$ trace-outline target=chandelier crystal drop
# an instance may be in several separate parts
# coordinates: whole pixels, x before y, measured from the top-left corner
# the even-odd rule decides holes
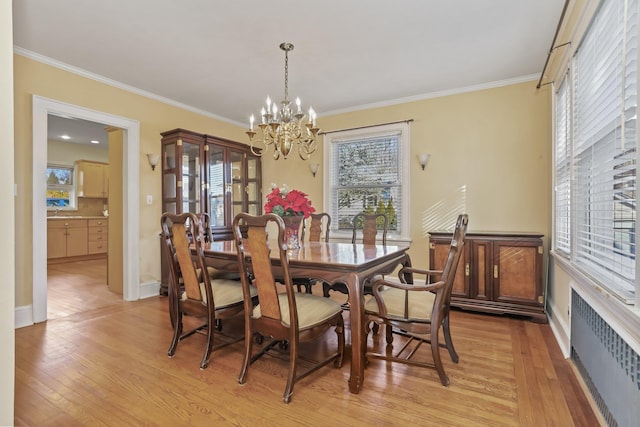
[[[295,112],[288,98],[288,52],[294,49],[294,45],[290,43],[281,43],[279,48],[285,52],[285,63],[284,98],[280,103],[280,107],[267,96],[266,105],[261,111],[261,121],[258,125],[259,132],[254,131],[255,115],[250,115],[250,127],[247,133],[251,146],[251,152],[260,157],[268,151],[269,146],[273,146],[274,152],[273,156],[276,160],[282,157],[286,159],[293,149],[295,143],[298,147],[298,154],[302,160],[307,160],[317,149],[316,137],[320,129],[316,127],[316,113],[310,107],[307,114],[302,112],[300,99],[296,97],[295,106]],[[261,134],[256,138],[257,133]]]

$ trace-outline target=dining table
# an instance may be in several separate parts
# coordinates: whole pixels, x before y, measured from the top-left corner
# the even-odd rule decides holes
[[[368,245],[337,242],[306,242],[300,242],[300,248],[286,251],[291,277],[312,278],[331,283],[341,282],[346,284],[349,292],[348,297],[351,334],[351,358],[349,384],[350,393],[359,393],[363,385],[367,340],[365,329],[364,302],[364,282],[377,275],[390,274],[400,266],[411,266],[411,261],[408,252],[410,244],[384,245],[380,244]],[[205,262],[210,266],[222,271],[238,272],[237,252],[234,241],[215,241],[204,245]],[[272,253],[272,266],[275,275],[282,275],[278,251],[274,249]],[[277,248],[277,243],[273,241],[273,248]]]

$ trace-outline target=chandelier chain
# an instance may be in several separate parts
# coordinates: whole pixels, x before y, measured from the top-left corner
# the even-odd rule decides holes
[[[285,50],[285,94],[284,99],[285,101],[288,100],[288,52],[289,51]]]

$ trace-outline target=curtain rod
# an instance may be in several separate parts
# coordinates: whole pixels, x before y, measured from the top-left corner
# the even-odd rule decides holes
[[[410,123],[414,121],[414,119],[406,119],[408,120],[403,120],[392,122],[378,124],[362,126],[350,128],[341,129],[329,131],[319,132],[320,136],[321,135],[339,132],[355,130],[373,127],[377,126],[381,126],[402,123]]]
[[[538,90],[542,86],[541,83],[543,78],[550,59],[551,53],[557,48],[571,43],[569,42],[558,46],[554,46],[563,22],[570,0],[565,0],[565,2],[555,33],[554,37],[543,68],[540,78],[536,87]]]

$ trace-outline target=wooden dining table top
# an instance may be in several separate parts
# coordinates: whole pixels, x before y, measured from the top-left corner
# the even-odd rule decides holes
[[[310,265],[316,264],[323,265],[330,265],[334,268],[348,270],[358,266],[362,267],[372,263],[376,263],[389,256],[393,256],[401,252],[406,252],[409,248],[410,244],[388,245],[377,244],[373,245],[354,244],[345,242],[307,242],[300,242],[300,248],[287,250],[287,256],[291,265],[299,264]],[[213,255],[231,258],[237,258],[236,246],[234,241],[215,241],[202,246],[206,255]],[[273,240],[268,242],[273,249],[271,255],[274,261],[278,259],[277,246],[277,241]]]

